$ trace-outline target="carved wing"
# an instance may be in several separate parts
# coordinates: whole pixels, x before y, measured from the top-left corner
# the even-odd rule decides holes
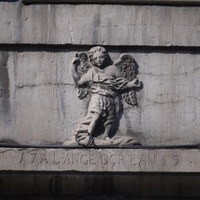
[[[77,71],[79,75],[79,77],[82,77],[91,67],[91,66],[88,61],[88,57],[86,53],[80,53],[80,54],[76,56],[78,56],[79,64],[77,68]],[[89,91],[89,85],[84,85],[86,86],[78,86],[78,89],[77,94],[79,99],[83,99],[88,95]]]
[[[136,67],[137,65],[135,59],[131,56],[127,54],[121,54],[120,57],[114,64],[120,71],[123,78],[124,78],[128,81],[131,81],[135,79],[136,77]],[[122,97],[128,104],[133,106],[138,104],[137,103],[136,92],[133,90],[129,91],[128,91],[122,94]]]

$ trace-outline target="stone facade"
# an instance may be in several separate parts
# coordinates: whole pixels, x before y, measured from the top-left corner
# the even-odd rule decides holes
[[[200,47],[200,7],[195,5],[200,3],[200,0],[188,1],[138,1],[132,0],[124,2],[102,1],[76,1],[72,2],[65,0],[57,2],[42,0],[32,4],[27,0],[23,0],[27,5],[20,2],[12,3],[0,2],[0,144],[10,144],[0,148],[0,165],[1,175],[0,199],[7,199],[79,199],[114,200],[160,198],[181,198],[190,199],[199,197],[199,170],[200,166],[198,144],[200,140],[200,88],[198,79],[200,75]],[[77,52],[87,53],[90,48],[99,45],[105,47],[114,61],[123,53],[131,55],[139,65],[137,78],[143,82],[143,89],[136,93],[138,106],[125,105],[119,126],[118,133],[133,136],[145,147],[129,149],[65,149],[45,148],[39,145],[63,144],[70,136],[72,131],[87,112],[86,101],[78,99],[74,82],[71,75],[70,62]],[[181,149],[177,145],[196,145],[196,149]],[[173,145],[173,148],[165,149],[166,145]],[[26,145],[18,149],[18,144]],[[162,145],[162,149],[155,148]]]
[[[67,4],[33,5],[26,6],[19,3],[1,3],[0,10],[1,35],[0,39],[1,47],[1,64],[3,77],[0,82],[1,96],[0,140],[12,140],[18,143],[29,144],[44,144],[61,143],[70,136],[72,130],[85,113],[84,103],[77,98],[70,72],[70,61],[77,51],[87,52],[93,45],[101,45],[105,46],[114,60],[118,58],[121,53],[128,53],[134,57],[139,67],[138,78],[143,81],[144,87],[137,95],[138,101],[138,107],[131,108],[127,107],[121,121],[119,131],[124,133],[135,134],[136,138],[144,145],[173,145],[198,143],[200,138],[199,133],[200,116],[199,103],[199,48],[199,7],[156,6],[118,5]]]

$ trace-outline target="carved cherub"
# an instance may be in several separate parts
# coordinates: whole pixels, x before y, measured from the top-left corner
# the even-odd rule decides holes
[[[78,124],[78,127],[74,131],[75,136],[83,132],[87,133],[93,138],[94,136],[101,135],[102,140],[106,140],[109,141],[111,133],[114,129],[114,125],[118,118],[118,114],[121,103],[121,98],[123,98],[128,104],[135,105],[137,101],[134,89],[139,88],[143,85],[136,77],[135,66],[135,61],[130,55],[124,54],[121,55],[118,61],[113,64],[112,61],[105,48],[100,46],[97,46],[90,49],[88,55],[84,53],[76,54],[72,61],[71,73],[75,84],[78,89],[78,97],[81,99],[85,98],[90,92],[90,96],[91,95],[89,104],[87,114],[84,120]]]

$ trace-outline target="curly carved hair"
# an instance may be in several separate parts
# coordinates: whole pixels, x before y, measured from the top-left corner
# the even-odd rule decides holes
[[[104,47],[100,46],[96,46],[92,48],[91,48],[88,53],[90,62],[93,64],[93,56],[97,51],[98,53],[98,51],[103,53],[106,57],[106,60],[105,65],[107,66],[112,65],[113,62],[112,61],[108,53]]]

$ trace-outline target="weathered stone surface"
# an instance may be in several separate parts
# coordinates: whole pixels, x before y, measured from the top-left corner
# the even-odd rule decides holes
[[[0,170],[9,171],[36,171],[40,172],[51,171],[59,172],[63,171],[68,172],[72,171],[75,172],[163,172],[185,172],[190,173],[195,172],[199,172],[200,168],[200,157],[199,150],[183,150],[179,149],[173,150],[158,149],[160,150],[130,149],[116,149],[118,150],[110,149],[69,149],[71,150],[63,149],[30,149],[0,148]]]
[[[25,171],[14,174],[10,172],[1,173],[1,179],[0,196],[1,200],[14,200],[18,199],[23,200],[55,200],[55,198],[58,200],[121,200],[153,200],[157,199],[168,200],[187,199],[194,200],[199,198],[200,194],[199,188],[200,184],[200,177],[196,172],[195,174],[169,173],[158,174],[154,173],[87,173],[81,173],[57,172],[53,173],[43,172],[45,173],[37,172],[28,172]]]
[[[138,77],[144,84],[143,89],[137,93],[138,107],[132,108],[126,105],[118,132],[136,137],[144,145],[174,145],[199,143],[200,139],[199,130],[200,120],[199,47],[200,7],[182,6],[174,6],[99,5],[78,5],[74,4],[56,5],[37,5],[25,6],[19,3],[0,3],[0,133],[0,143],[7,142],[16,142],[24,144],[41,144],[62,143],[70,136],[72,130],[83,116],[87,109],[84,102],[78,100],[70,73],[69,62],[77,51],[86,51],[93,45],[99,44],[107,46],[112,58],[118,58],[120,53],[129,53],[134,56],[140,68]],[[65,149],[25,148],[6,148],[0,147],[0,200],[23,199],[61,199],[109,200],[146,199],[198,199],[200,195],[200,175],[199,148],[195,150],[182,149],[136,149]],[[173,0],[167,1],[175,4]]]
[[[6,101],[9,105],[11,110],[9,114],[1,113],[1,126],[0,131],[1,135],[1,139],[9,140],[13,140],[16,142],[24,143],[28,142],[35,143],[55,143],[63,141],[74,125],[80,115],[80,113],[76,111],[81,110],[81,104],[79,104],[78,99],[74,98],[76,94],[70,80],[69,68],[67,68],[67,60],[65,54],[63,53],[56,55],[51,53],[31,52],[22,53],[10,52],[7,58],[5,66],[7,68],[9,76],[5,82],[9,82],[9,90],[10,98]],[[5,108],[2,103],[1,109]],[[74,104],[77,109],[78,110],[74,110]],[[73,117],[74,114],[78,116]],[[5,55],[3,52],[2,57]]]
[[[200,2],[199,0],[165,0],[20,0],[24,3],[113,3],[117,4],[118,3],[122,3],[122,4],[126,3],[147,4],[199,4]]]
[[[0,103],[0,140],[13,140],[16,142],[26,144],[43,144],[60,143],[64,142],[67,137],[70,137],[71,133],[86,112],[86,108],[84,102],[78,99],[73,83],[70,72],[69,62],[76,52],[72,49],[68,52],[63,52],[49,51],[1,52],[2,68],[3,79],[1,79],[0,86],[6,95],[2,95]],[[125,52],[127,52],[135,58],[139,66],[139,73],[138,78],[143,81],[144,86],[142,90],[137,93],[138,103],[138,107],[132,108],[126,105],[119,129],[120,134],[126,134],[135,136],[144,145],[167,145],[190,144],[198,143],[200,140],[199,131],[200,117],[200,101],[199,68],[200,58],[199,54],[178,52],[177,54],[172,53],[160,52],[149,53],[141,52],[136,52],[126,49]],[[111,56],[114,60],[119,57],[119,54],[109,50]]]
[[[0,3],[0,24],[1,28],[0,33],[0,43],[5,43],[14,44],[18,43],[39,44],[63,44],[86,45],[94,45],[98,44],[103,45],[125,45],[130,46],[134,45],[151,46],[199,46],[200,44],[199,36],[200,24],[199,20],[200,16],[200,7],[147,6],[113,5],[93,5],[89,4],[75,5],[70,4],[64,5],[36,5],[24,6],[23,4],[15,3]]]

